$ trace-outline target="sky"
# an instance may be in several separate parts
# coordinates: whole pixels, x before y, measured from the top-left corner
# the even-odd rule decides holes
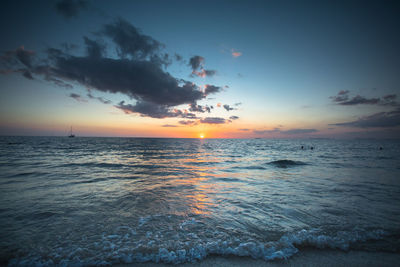
[[[72,126],[76,136],[92,136],[210,138],[400,138],[400,3],[396,1],[155,1],[91,1],[87,0],[23,1],[1,1],[0,23],[0,135],[67,136]]]

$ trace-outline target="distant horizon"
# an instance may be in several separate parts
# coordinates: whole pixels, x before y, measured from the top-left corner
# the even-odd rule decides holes
[[[70,139],[77,138],[126,138],[149,139],[194,139],[203,140],[210,139],[208,140],[219,139],[237,139],[241,140],[252,139],[278,140],[367,140],[388,141],[392,141],[390,140],[399,141],[400,138],[378,138],[368,137],[364,138],[360,137],[355,137],[351,138],[349,137],[345,138],[345,137],[341,138],[329,137],[294,137],[290,138],[278,137],[256,137],[244,138],[236,137],[238,138],[220,137],[214,137],[210,138],[204,137],[205,138],[195,137],[161,137],[153,136],[155,137],[150,136],[146,137],[147,136],[85,136],[75,135],[75,137],[71,138],[67,135],[0,135],[0,138],[7,137],[57,137]]]

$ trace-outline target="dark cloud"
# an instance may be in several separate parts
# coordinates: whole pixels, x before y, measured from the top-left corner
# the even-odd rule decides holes
[[[200,122],[206,124],[223,124],[227,122],[227,120],[223,118],[217,117],[207,117],[202,119],[201,118]]]
[[[87,37],[83,38],[87,55],[76,55],[65,49],[49,48],[46,52],[47,58],[42,65],[33,65],[32,58],[34,52],[26,50],[22,47],[5,53],[0,59],[13,67],[0,72],[4,74],[19,72],[23,74],[26,78],[31,79],[35,76],[41,76],[45,80],[65,88],[72,88],[72,84],[76,83],[91,90],[109,93],[121,93],[136,101],[135,104],[120,103],[116,106],[127,113],[136,113],[154,118],[177,117],[192,119],[197,119],[195,114],[172,108],[184,104],[191,105],[190,109],[202,112],[210,112],[213,107],[197,105],[197,101],[204,99],[209,95],[221,91],[221,87],[207,84],[203,93],[195,83],[181,79],[177,79],[164,69],[170,60],[169,56],[160,52],[163,45],[149,36],[144,35],[135,27],[123,19],[117,19],[114,23],[106,24],[97,35],[98,40],[93,40]],[[116,59],[105,56],[105,43],[115,46],[119,55]],[[106,104],[112,103],[99,97],[95,97],[89,92],[88,97],[97,99]],[[111,43],[101,39],[106,38],[111,39]],[[25,66],[24,70],[20,68],[21,64]]]
[[[65,42],[61,44],[61,46],[65,52],[69,53],[70,52],[78,48],[79,47],[75,44],[73,44],[66,42]]]
[[[116,107],[122,110],[127,114],[132,113],[138,113],[142,115],[140,116],[146,116],[154,118],[178,117],[182,115],[182,111],[178,110],[175,110],[163,105],[160,105],[149,102],[142,101],[138,101],[135,105],[128,104],[124,104],[124,101],[121,101]]]
[[[332,96],[330,97],[333,101],[339,105],[349,106],[356,105],[361,105],[365,104],[374,105],[388,105],[395,106],[399,104],[394,100],[396,99],[396,95],[395,94],[389,95],[384,96],[381,100],[381,98],[367,98],[359,95],[353,96],[355,97],[350,98],[349,93],[351,93],[347,90],[343,90],[338,92],[337,96]]]
[[[237,107],[243,104],[242,103],[242,102],[238,102],[233,105]]]
[[[199,77],[209,77],[214,76],[217,72],[214,70],[204,69],[204,64],[205,60],[204,57],[198,56],[192,56],[194,57],[190,58],[188,65],[192,68],[192,75],[195,75]]]
[[[72,85],[65,82],[64,81],[54,77],[54,76],[50,74],[50,67],[48,66],[40,66],[36,67],[32,70],[35,74],[44,76],[44,80],[51,82],[60,87],[62,87],[66,89],[72,89],[73,87]]]
[[[199,69],[199,68],[203,66],[204,62],[204,58],[200,56],[192,56],[194,57],[190,58],[189,62],[189,66],[191,66],[192,70],[195,71]]]
[[[206,111],[203,108],[203,106],[192,103],[191,105],[190,103],[189,110],[189,111],[194,112],[200,112],[202,113]]]
[[[160,127],[179,127],[175,125],[165,124]]]
[[[2,63],[8,65],[8,67],[11,67],[17,65],[20,63],[26,67],[31,69],[32,65],[33,58],[35,54],[35,51],[25,50],[23,45],[17,48],[17,49],[5,52],[1,57],[1,59]]]
[[[210,113],[211,111],[212,106],[207,106],[207,105],[205,106],[199,105],[192,103],[191,103],[189,107],[189,111],[194,112],[198,112],[202,113],[206,112]]]
[[[115,107],[120,109],[126,113],[126,114],[137,113],[144,117],[149,117],[163,119],[161,118],[175,117],[191,119],[199,119],[194,113],[185,112],[178,109],[175,109],[168,106],[156,104],[154,103],[142,101],[138,101],[134,104],[136,105],[126,104],[123,100],[117,105]]]
[[[390,106],[399,107],[400,105],[396,100],[397,99],[397,95],[395,94],[391,94],[389,95],[383,96],[381,103],[382,105],[386,106]]]
[[[330,125],[341,126],[345,126],[361,128],[383,128],[400,126],[400,109],[398,109],[393,111],[387,112],[381,112],[367,116],[362,117],[354,121],[341,123],[330,124]]]
[[[105,92],[125,94],[132,98],[162,105],[166,105],[173,106],[188,103],[193,103],[205,97],[195,84],[188,82],[184,84],[180,85],[177,80],[168,73],[163,71],[160,66],[148,61],[135,61],[119,59],[103,58],[96,59],[89,57],[76,57],[74,56],[62,57],[55,58],[53,67],[49,69],[49,74],[64,80],[74,81],[90,88]]]
[[[20,62],[26,66],[26,67],[31,68],[32,66],[32,58],[34,54],[34,52],[33,51],[25,50],[23,46],[22,46],[18,48],[15,53],[16,53],[16,56]]]
[[[94,41],[86,37],[84,37],[84,41],[86,46],[88,57],[96,59],[101,58],[105,50],[105,45],[104,45],[99,42]]]
[[[343,105],[350,105],[367,104],[378,104],[380,100],[378,99],[380,98],[373,98],[369,99],[361,96],[359,95],[358,95],[354,97],[353,98],[346,101],[343,101],[338,104]]]
[[[190,119],[198,119],[198,117],[193,113],[187,112],[183,112],[181,116],[180,114],[180,117]]]
[[[382,98],[385,100],[390,100],[388,101],[393,100],[394,100],[398,97],[397,96],[396,94],[390,94],[392,95],[387,95]]]
[[[134,26],[127,21],[119,17],[114,23],[104,25],[103,29],[101,33],[110,38],[117,46],[117,51],[119,56],[124,57],[130,56],[132,59],[141,60],[151,58],[151,56],[156,56],[160,58],[163,57],[156,54],[160,51],[160,48],[164,46],[159,42],[155,40],[151,37],[143,34]]]
[[[32,79],[34,79],[30,71],[27,70],[23,72],[23,76],[27,78],[28,79],[34,80]]]
[[[205,88],[204,92],[206,96],[207,95],[220,92],[222,89],[223,88],[216,86],[207,84],[206,83]]]
[[[87,1],[83,0],[61,0],[56,2],[55,7],[58,13],[68,18],[76,17],[82,8],[83,9],[87,7]]]
[[[232,120],[236,120],[240,118],[237,116],[230,116],[229,119]]]
[[[79,94],[73,93],[72,93],[68,96],[74,99],[79,102],[87,102],[87,100],[82,98]]]
[[[235,108],[231,107],[229,106],[231,105],[226,104],[222,106],[224,107],[223,108],[227,111],[235,110]]]
[[[105,99],[101,97],[97,97],[92,95],[90,91],[87,95],[90,99],[95,99],[103,103],[104,104],[110,104],[113,103],[109,100]]]

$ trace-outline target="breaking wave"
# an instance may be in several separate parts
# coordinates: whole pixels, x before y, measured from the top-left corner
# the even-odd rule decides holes
[[[303,230],[293,233],[285,234],[278,240],[264,243],[252,240],[241,240],[237,239],[225,240],[218,239],[214,240],[199,240],[188,248],[183,247],[169,248],[167,244],[159,244],[156,248],[152,246],[160,240],[146,240],[134,241],[129,238],[137,232],[129,227],[119,227],[128,231],[124,234],[103,235],[101,242],[95,242],[87,248],[77,247],[59,248],[56,253],[44,257],[36,254],[32,254],[27,257],[13,259],[9,262],[9,266],[27,266],[25,265],[44,266],[97,265],[105,265],[121,263],[149,262],[178,264],[188,262],[195,262],[204,259],[209,255],[232,256],[244,256],[267,261],[279,259],[287,259],[297,253],[301,247],[311,247],[319,249],[329,248],[347,251],[355,244],[369,241],[380,240],[389,234],[382,230],[375,230],[371,231],[359,230],[338,232],[334,235],[329,235],[318,232],[318,230]],[[197,223],[193,220],[182,223],[182,227],[188,224]],[[143,222],[146,223],[146,217]],[[183,245],[179,241],[179,245]]]
[[[295,166],[307,165],[307,163],[300,161],[286,160],[286,159],[284,160],[278,160],[270,162],[267,164],[273,165],[280,168],[286,168],[290,167]]]

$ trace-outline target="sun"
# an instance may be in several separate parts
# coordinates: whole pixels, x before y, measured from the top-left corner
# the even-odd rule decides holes
[[[204,134],[201,134],[199,135],[200,139],[204,139],[205,138]]]

